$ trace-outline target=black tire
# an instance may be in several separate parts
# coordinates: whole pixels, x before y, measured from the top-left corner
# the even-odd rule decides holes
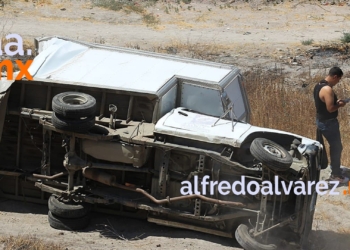
[[[278,144],[270,140],[263,138],[255,138],[251,144],[250,149],[251,154],[259,161],[261,162],[269,168],[276,171],[285,171],[289,169],[293,162],[293,158],[288,151]]]
[[[86,117],[86,118],[73,119],[65,118],[53,112],[52,115],[52,124],[53,124],[55,128],[62,130],[80,133],[87,133],[95,124],[95,116]]]
[[[74,118],[89,117],[95,115],[96,107],[96,99],[90,95],[84,93],[76,92],[64,92],[57,95],[53,97],[52,102],[52,109],[55,113],[67,118]]]
[[[91,204],[87,203],[83,203],[81,202],[77,203],[72,201],[67,203],[62,201],[57,197],[55,195],[51,195],[48,201],[48,206],[49,210],[52,214],[61,218],[79,218],[88,215],[91,210]]]
[[[51,227],[56,229],[72,231],[79,230],[86,228],[89,224],[90,220],[90,216],[88,215],[85,216],[80,218],[71,218],[69,219],[65,218],[61,218],[57,216],[52,214],[50,210],[48,213],[48,221]]]
[[[258,242],[249,234],[248,228],[246,225],[242,224],[238,226],[235,233],[235,237],[238,243],[246,250],[273,250],[277,249],[277,246],[273,244],[266,245]]]

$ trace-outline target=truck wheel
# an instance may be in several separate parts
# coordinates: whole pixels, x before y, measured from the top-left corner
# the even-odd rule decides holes
[[[77,203],[72,201],[70,202],[64,202],[54,195],[51,195],[48,201],[48,206],[49,210],[52,214],[61,218],[78,218],[86,216],[91,210],[91,204],[87,203],[81,203],[83,202]]]
[[[88,215],[85,216],[80,218],[62,218],[52,214],[50,210],[48,213],[48,221],[51,227],[57,229],[62,230],[66,230],[70,231],[79,230],[86,228],[89,224],[90,220],[90,216]]]
[[[64,92],[57,95],[53,97],[52,102],[52,108],[55,113],[62,116],[66,118],[74,118],[89,117],[95,115],[96,106],[96,102],[95,98],[90,95],[84,93],[76,92]]]
[[[255,138],[251,144],[250,149],[251,154],[259,161],[261,162],[269,168],[276,171],[285,171],[289,169],[293,161],[293,157],[288,153],[288,151],[278,144],[270,140],[263,138]]]
[[[247,225],[242,224],[238,226],[235,233],[235,237],[238,243],[246,250],[273,250],[277,249],[276,245],[273,244],[265,245],[258,242],[249,234]]]
[[[92,116],[84,118],[73,119],[65,118],[53,112],[52,115],[52,124],[53,124],[55,128],[62,130],[71,131],[71,132],[84,133],[88,132],[95,124],[95,116]]]

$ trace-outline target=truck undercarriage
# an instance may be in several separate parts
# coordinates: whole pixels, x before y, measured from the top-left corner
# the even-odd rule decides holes
[[[222,79],[224,90],[212,83],[183,78],[172,78],[168,81],[170,86],[159,92],[159,96],[154,94],[88,86],[51,80],[53,73],[44,80],[16,80],[0,97],[0,153],[1,157],[0,172],[0,196],[33,202],[48,203],[49,209],[48,219],[51,226],[58,229],[77,230],[87,227],[92,203],[95,211],[107,211],[121,215],[140,217],[157,224],[193,230],[236,239],[244,249],[277,249],[283,239],[281,232],[287,233],[289,240],[305,247],[311,229],[317,196],[314,185],[305,195],[285,191],[283,184],[294,188],[297,182],[304,184],[319,181],[322,147],[318,142],[296,135],[280,131],[255,127],[247,123],[249,116],[248,107],[236,118],[237,111],[225,91],[243,91],[240,95],[235,94],[239,108],[244,108],[247,101],[237,72],[233,71]],[[193,100],[197,95],[210,96],[220,108],[205,111],[205,98]],[[262,192],[268,181],[271,185],[272,192]]]
[[[233,237],[234,228],[241,224],[255,225],[253,235],[261,242],[276,231],[275,228],[287,228],[296,235],[302,236],[311,229],[313,213],[309,208],[315,204],[315,194],[302,196],[291,194],[269,195],[236,195],[232,193],[225,195],[218,193],[218,186],[213,186],[213,195],[205,195],[200,184],[194,182],[195,176],[200,183],[206,175],[213,181],[226,181],[233,183],[240,180],[243,175],[249,180],[254,180],[260,184],[265,180],[270,180],[273,184],[276,174],[281,180],[305,182],[318,179],[317,161],[318,151],[316,145],[304,158],[297,149],[300,143],[291,138],[276,138],[272,135],[264,134],[256,134],[239,148],[228,147],[224,145],[208,145],[204,143],[153,133],[154,124],[145,121],[135,122],[103,116],[96,117],[96,125],[85,134],[57,129],[52,123],[52,111],[44,109],[53,97],[38,98],[35,104],[30,103],[37,94],[30,91],[23,93],[24,89],[29,90],[34,86],[27,82],[18,82],[11,88],[0,147],[2,153],[2,165],[1,176],[8,176],[1,181],[1,195],[5,197],[15,196],[19,199],[44,202],[52,194],[64,201],[69,201],[99,204],[127,213],[136,213],[140,210],[148,211],[144,215],[150,222],[176,227],[185,228],[227,237]],[[253,159],[247,150],[255,138],[259,136],[290,143],[291,153],[295,156],[292,166],[286,171],[276,171]],[[182,181],[190,181],[193,186],[197,185],[201,194],[181,195]],[[236,238],[246,242],[249,234],[242,225],[236,233]],[[41,88],[50,88],[50,86],[37,85]],[[17,96],[21,96],[20,100],[16,102]]]

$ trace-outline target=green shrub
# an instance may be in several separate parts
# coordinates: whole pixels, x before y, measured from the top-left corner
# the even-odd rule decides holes
[[[96,6],[101,7],[112,10],[117,11],[121,10],[123,7],[124,3],[122,2],[117,1],[113,0],[92,0],[92,3]]]
[[[153,13],[147,13],[149,14],[144,14],[143,17],[143,21],[148,25],[155,25],[159,24],[160,21],[159,20]]]
[[[314,40],[312,39],[306,39],[308,40],[303,40],[301,41],[302,45],[309,45],[313,44]]]
[[[341,42],[345,43],[349,43],[350,41],[350,33],[343,33],[343,37],[341,38]]]

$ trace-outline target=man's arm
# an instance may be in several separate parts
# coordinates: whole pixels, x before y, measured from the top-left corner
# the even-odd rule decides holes
[[[333,89],[329,86],[325,86],[320,90],[319,95],[320,99],[326,104],[327,111],[331,113],[337,111],[340,107],[344,107],[346,103],[342,100],[338,100],[336,105],[334,105],[334,96]]]

